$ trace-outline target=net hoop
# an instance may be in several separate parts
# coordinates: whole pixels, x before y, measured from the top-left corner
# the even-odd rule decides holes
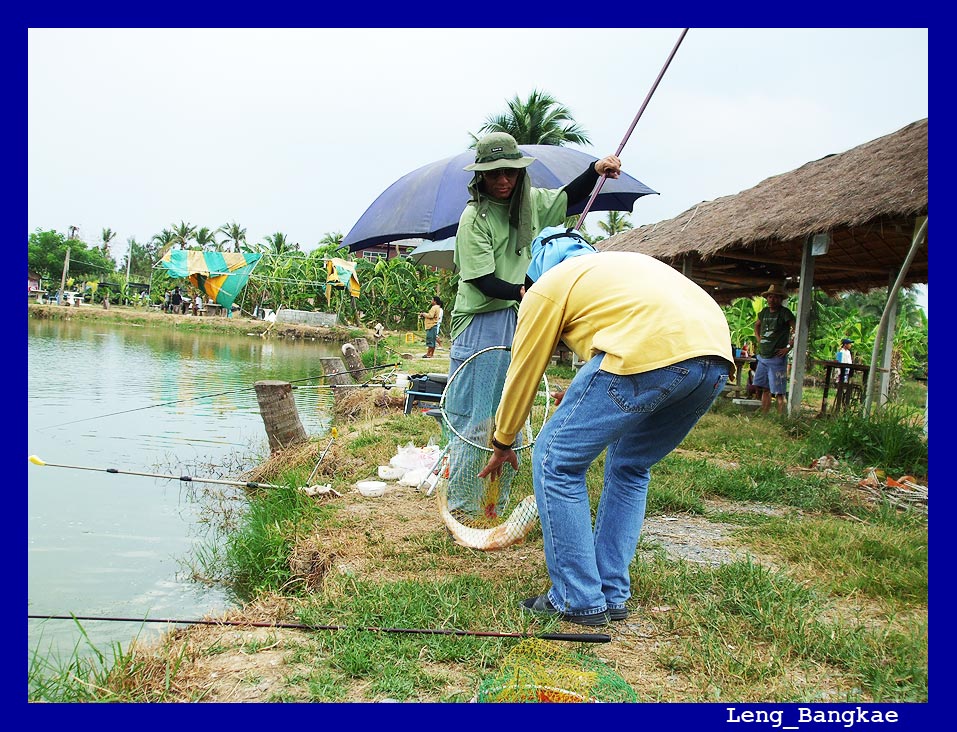
[[[448,394],[452,392],[457,377],[464,373],[466,368],[472,364],[480,357],[490,352],[499,351],[511,354],[511,347],[499,345],[485,348],[476,352],[463,361],[448,380],[440,399],[439,408],[444,423],[455,436],[470,446],[489,453],[494,452],[490,446],[479,444],[464,435],[456,429],[446,407]],[[532,448],[548,418],[550,401],[549,396],[549,388],[546,376],[543,372],[541,388],[544,394],[544,404],[541,422],[536,431],[531,422],[531,414],[526,421],[523,431],[526,436],[521,445],[513,448],[516,453]]]

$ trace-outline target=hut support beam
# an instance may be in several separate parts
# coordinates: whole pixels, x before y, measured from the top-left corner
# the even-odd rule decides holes
[[[919,248],[925,242],[927,229],[927,216],[920,216],[915,219],[916,230],[909,250],[896,279],[890,290],[887,302],[878,327],[874,346],[872,352],[868,377],[864,397],[864,414],[869,414],[872,406],[879,351],[883,333],[888,333],[886,340],[892,348],[893,334],[887,331],[887,324],[891,312],[895,310],[897,302],[897,294],[906,278],[909,269]]]
[[[814,258],[812,254],[812,235],[805,238],[802,256],[799,293],[796,317],[795,337],[787,404],[788,416],[799,416],[803,392],[803,385],[806,367],[806,357],[808,350],[808,332],[811,308],[814,274]]]
[[[894,339],[885,334],[894,334],[896,330],[897,308],[895,307],[889,312],[886,333],[878,336],[884,338],[884,346],[882,350],[882,368],[880,372],[880,381],[878,395],[878,403],[882,406],[887,403],[889,398]],[[894,277],[892,274],[888,289],[888,300],[890,299],[893,286]]]

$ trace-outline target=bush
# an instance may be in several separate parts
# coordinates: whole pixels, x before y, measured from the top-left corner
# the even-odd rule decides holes
[[[922,416],[912,408],[901,404],[891,403],[875,409],[868,416],[857,410],[846,410],[828,421],[826,429],[813,429],[807,437],[807,446],[813,453],[810,458],[828,454],[863,465],[881,468],[891,475],[909,474],[916,476],[926,476],[928,465],[928,450]]]

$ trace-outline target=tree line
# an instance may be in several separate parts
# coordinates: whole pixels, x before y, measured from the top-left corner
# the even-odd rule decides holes
[[[213,229],[182,221],[163,229],[144,243],[129,237],[126,255],[118,261],[111,256],[111,245],[117,233],[106,227],[94,246],[80,240],[75,226],[65,235],[54,230],[33,232],[28,241],[30,270],[58,286],[66,252],[69,246],[71,279],[90,278],[115,283],[125,298],[129,282],[150,283],[152,300],[157,303],[176,283],[153,267],[173,247],[206,251],[257,252],[264,254],[238,301],[247,312],[259,307],[324,310],[338,313],[342,321],[370,326],[379,321],[389,329],[416,329],[418,312],[426,309],[433,294],[438,293],[451,308],[459,276],[447,271],[420,266],[403,257],[356,260],[356,270],[362,291],[355,301],[341,288],[325,289],[327,258],[351,258],[338,249],[344,235],[338,232],[325,232],[311,251],[305,252],[282,232],[273,232],[257,243],[248,243],[246,229],[234,220]],[[887,292],[847,293],[834,298],[816,290],[812,307],[808,359],[832,360],[842,337],[852,338],[858,355],[870,354]],[[472,147],[482,134],[499,131],[511,134],[519,144],[591,145],[589,133],[574,118],[570,110],[545,91],[534,89],[524,100],[517,95],[506,101],[506,111],[488,116],[476,133],[468,132]],[[927,374],[927,315],[917,304],[915,292],[905,290],[899,294],[895,342],[896,369],[902,374]],[[753,324],[765,301],[760,297],[738,299],[724,308],[735,346],[750,343],[753,354]],[[633,228],[627,213],[609,210],[597,224],[600,233],[592,234],[583,227],[579,232],[592,243]],[[577,224],[577,215],[566,220],[568,227]]]

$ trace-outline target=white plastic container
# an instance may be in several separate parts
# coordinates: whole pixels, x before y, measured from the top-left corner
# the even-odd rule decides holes
[[[378,477],[383,480],[388,481],[395,481],[399,480],[404,476],[408,469],[403,467],[397,467],[389,465],[380,465],[378,468]]]
[[[381,481],[368,480],[366,481],[360,481],[356,483],[356,487],[361,495],[368,497],[378,497],[383,495],[386,487],[386,483]]]

